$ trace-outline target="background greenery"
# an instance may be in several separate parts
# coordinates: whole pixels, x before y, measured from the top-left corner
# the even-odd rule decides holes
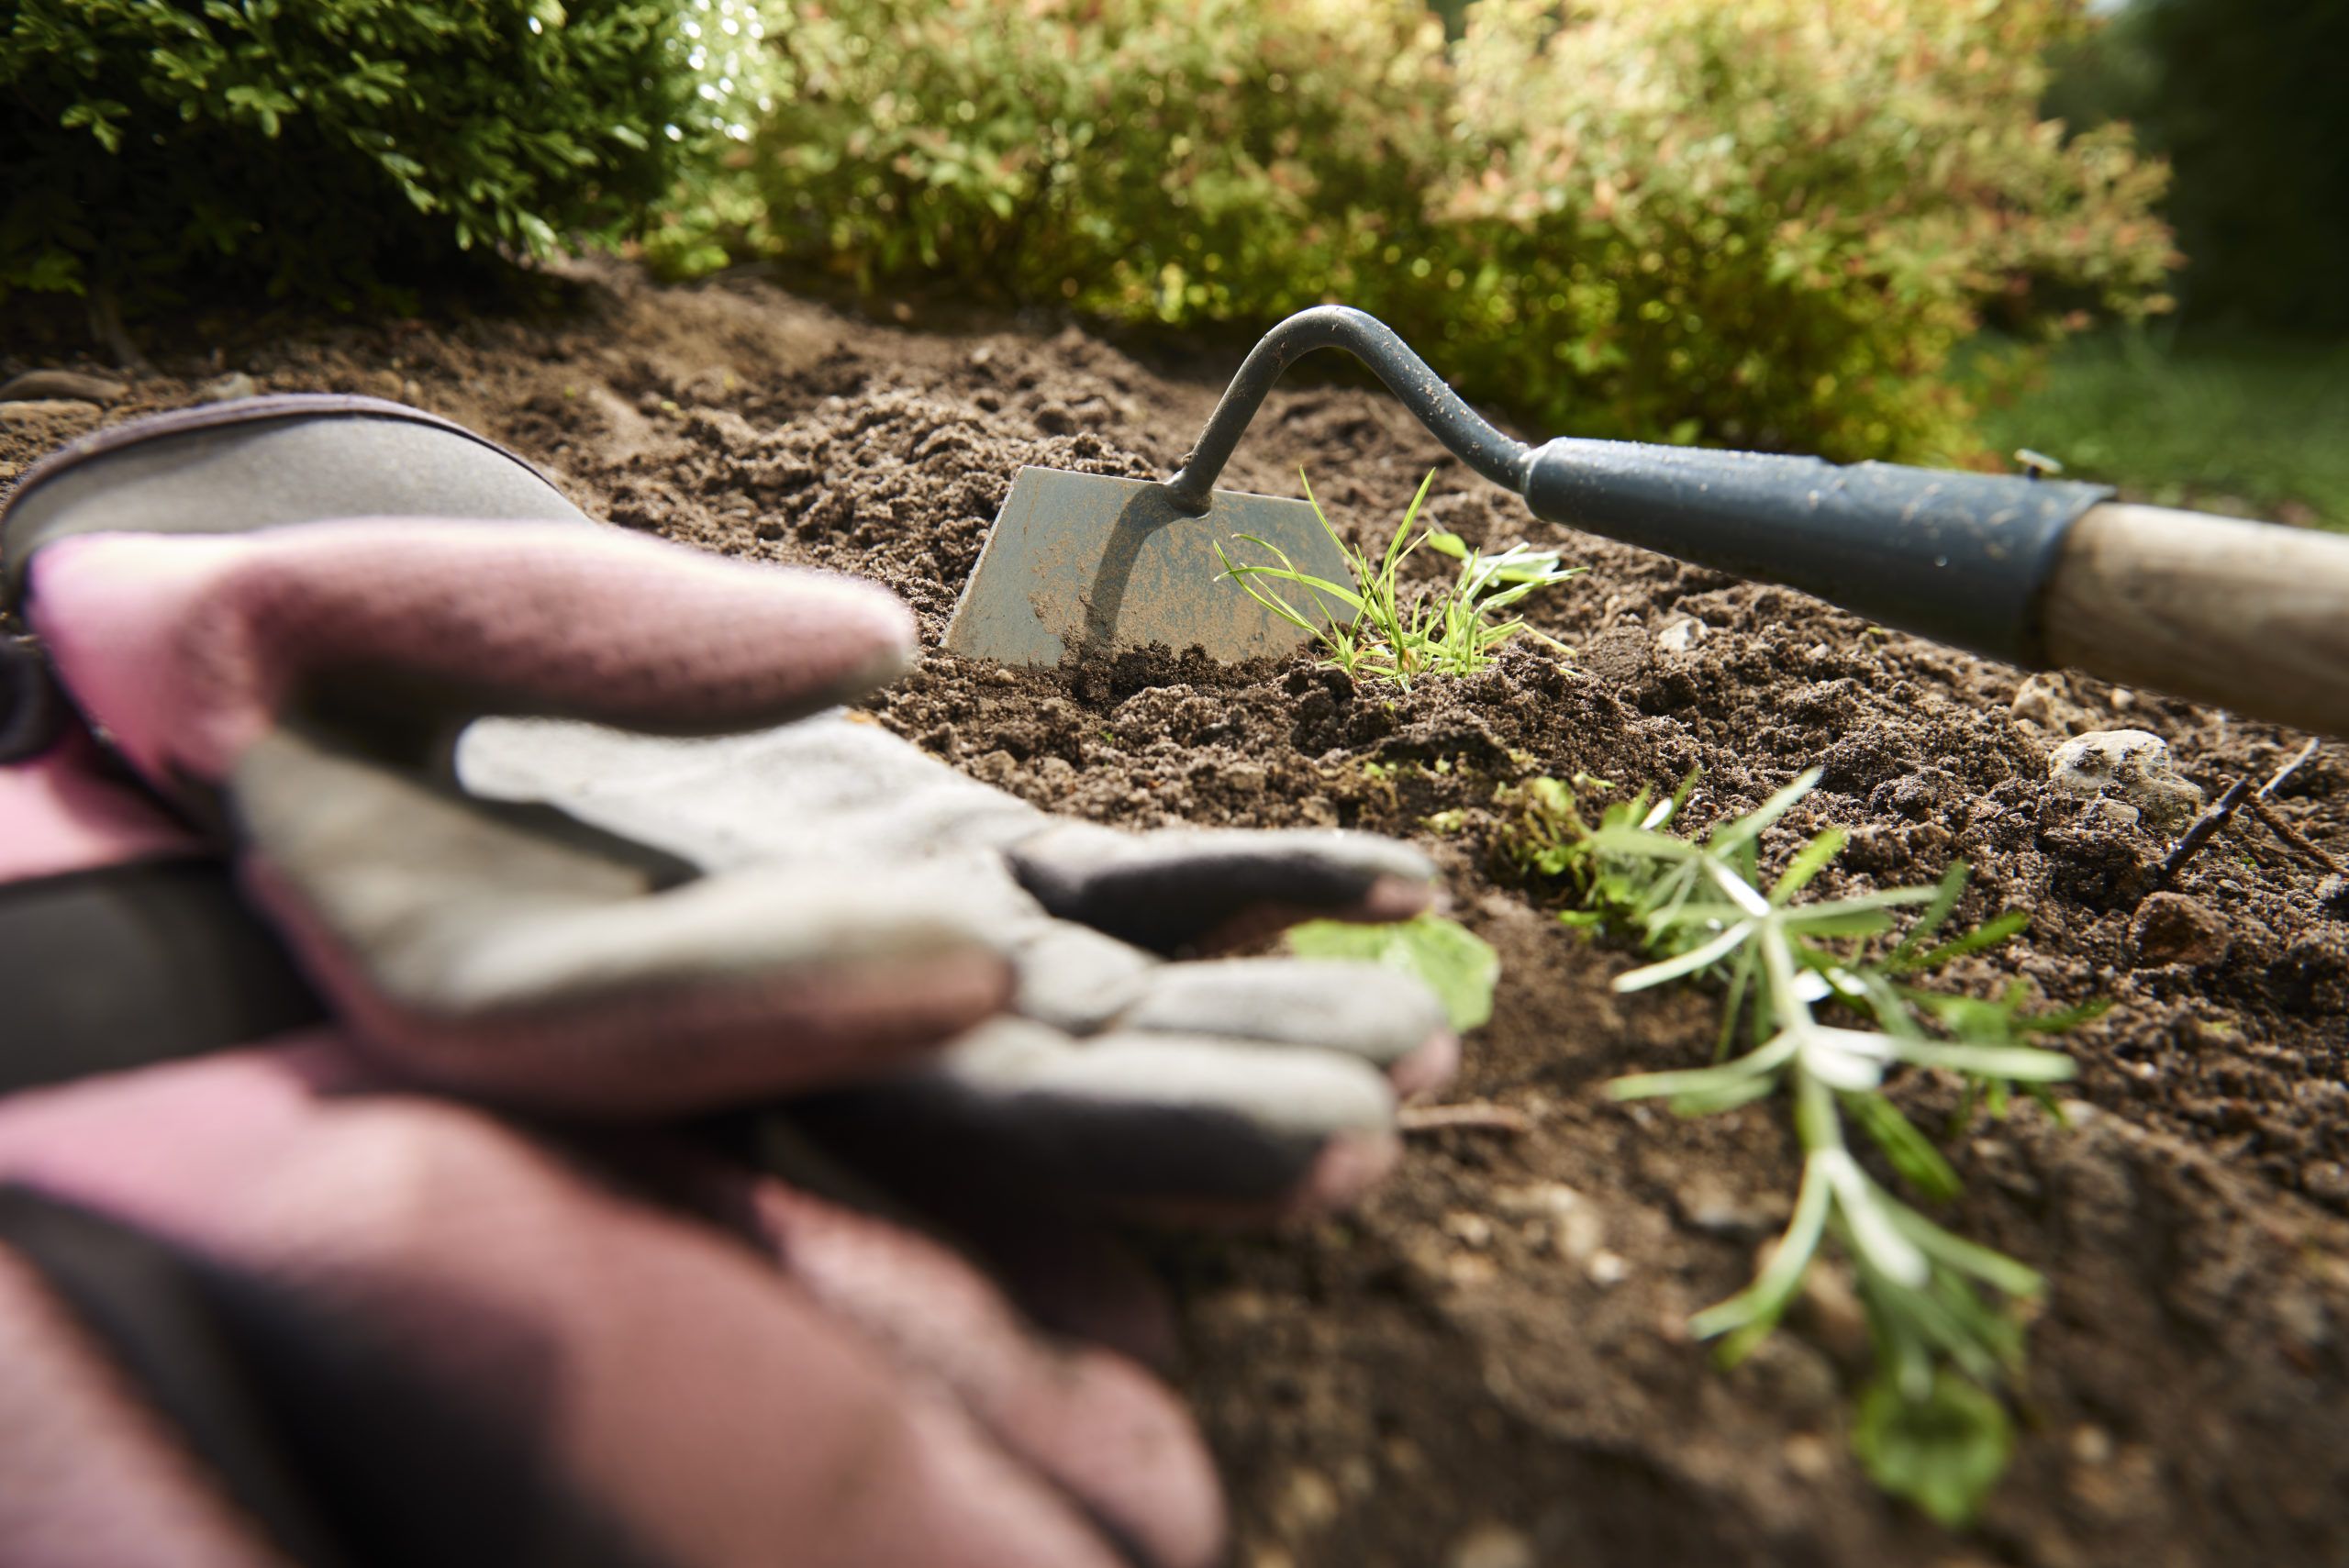
[[[1982,463],[2026,444],[2149,495],[2349,524],[2341,454],[2343,355],[2310,342],[2349,329],[2349,95],[2337,91],[2349,11],[2339,0],[2136,0],[2102,21],[2066,0],[18,0],[0,31],[0,289],[90,291],[136,306],[222,289],[407,309],[455,273],[504,273],[560,249],[628,242],[674,277],[749,261],[894,303],[922,297],[1067,309],[1094,321],[1241,341],[1294,308],[1336,297],[1386,316],[1468,393],[1539,430]]]
[[[2100,311],[2131,318],[2162,307],[2170,239],[2152,210],[2164,179],[2117,123],[2073,139],[2039,117],[2043,51],[2078,25],[2065,0],[1863,0],[1830,10],[1796,0],[1479,0],[1454,37],[1414,0],[828,0],[801,6],[779,33],[785,83],[743,170],[758,210],[724,239],[732,250],[824,271],[876,295],[937,290],[1008,304],[1063,304],[1100,320],[1251,332],[1300,306],[1337,297],[1386,317],[1471,395],[1507,404],[1529,424],[1590,434],[1800,449],[1837,457],[1954,455],[1975,450],[1966,393],[1941,373],[1988,311],[2013,330],[2056,334]],[[662,255],[698,265],[707,252],[674,244]]]
[[[415,285],[633,233],[647,207],[706,168],[740,96],[719,88],[728,51],[703,48],[697,17],[717,21],[707,0],[15,0],[0,38],[0,290],[94,291],[136,306],[203,287],[337,303],[406,304]]]
[[[1983,428],[1996,445],[2028,444],[2145,498],[2349,528],[2349,94],[2341,90],[2349,52],[2349,6],[2335,0],[2133,0],[2102,26],[2080,28],[2055,49],[2046,109],[2077,126],[2132,121],[2143,142],[2175,164],[2174,184],[2163,206],[2185,254],[2178,316],[2156,332],[2100,334],[2061,350],[2036,374],[1992,392]]]

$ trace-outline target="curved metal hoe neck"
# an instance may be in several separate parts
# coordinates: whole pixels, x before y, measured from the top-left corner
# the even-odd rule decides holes
[[[1365,313],[1347,306],[1322,306],[1296,314],[1269,331],[1252,350],[1218,405],[1182,468],[1163,486],[1179,508],[1195,516],[1208,511],[1214,484],[1268,392],[1290,365],[1308,352],[1326,348],[1342,349],[1365,363],[1443,445],[1473,471],[1514,493],[1523,493],[1532,456],[1531,449],[1500,432],[1474,411],[1387,326]]]

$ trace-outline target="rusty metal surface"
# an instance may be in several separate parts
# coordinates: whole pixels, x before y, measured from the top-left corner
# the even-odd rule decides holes
[[[1217,490],[1205,515],[1190,516],[1156,483],[1027,466],[1019,472],[950,623],[945,647],[959,653],[1009,662],[1056,665],[1070,652],[1091,658],[1160,642],[1177,652],[1196,644],[1221,662],[1286,653],[1304,641],[1304,634],[1253,601],[1236,582],[1219,581],[1218,540],[1238,563],[1268,563],[1271,558],[1232,536],[1251,534],[1278,545],[1299,569],[1340,582],[1349,581],[1342,556],[1305,501]],[[1274,584],[1308,615],[1317,608],[1302,590]]]

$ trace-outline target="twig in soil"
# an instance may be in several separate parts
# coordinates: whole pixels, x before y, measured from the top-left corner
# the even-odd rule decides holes
[[[2349,867],[2325,849],[2305,837],[2269,805],[2264,791],[2251,798],[2251,807],[2259,821],[2288,846],[2299,851],[2331,873],[2349,876]]]
[[[2320,741],[2312,737],[2300,751],[2260,788],[2257,798],[2264,800],[2272,798],[2276,792],[2319,748]]]
[[[1517,1109],[1486,1102],[1403,1107],[1397,1114],[1397,1128],[1407,1135],[1453,1129],[1497,1131],[1518,1137],[1532,1131],[1532,1120]]]
[[[2230,785],[2218,800],[2190,825],[2175,848],[2155,871],[2151,885],[2154,890],[2164,886],[2194,858],[2239,807],[2252,787],[2247,775]]]

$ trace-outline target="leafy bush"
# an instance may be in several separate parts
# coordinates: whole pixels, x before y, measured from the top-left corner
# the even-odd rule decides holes
[[[0,295],[17,289],[147,295],[201,279],[338,302],[381,296],[458,261],[543,256],[562,244],[607,240],[629,231],[724,131],[745,71],[762,69],[754,13],[732,0],[476,0],[441,5],[362,0],[19,0],[0,39]]]
[[[2074,24],[2069,0],[1876,0],[1834,8],[1796,0],[1478,0],[1455,41],[1416,0],[801,0],[782,45],[787,88],[758,139],[750,172],[763,204],[737,241],[880,291],[930,286],[1000,303],[1060,303],[1110,320],[1256,329],[1297,307],[1337,298],[1385,316],[1464,388],[1552,430],[1815,450],[1831,456],[1933,455],[1965,447],[1966,406],[1934,377],[1988,304],[2011,324],[2060,328],[2090,306],[2133,317],[2159,307],[2169,239],[2150,210],[2164,177],[2115,127],[2071,139],[2037,116],[2042,50]]]

